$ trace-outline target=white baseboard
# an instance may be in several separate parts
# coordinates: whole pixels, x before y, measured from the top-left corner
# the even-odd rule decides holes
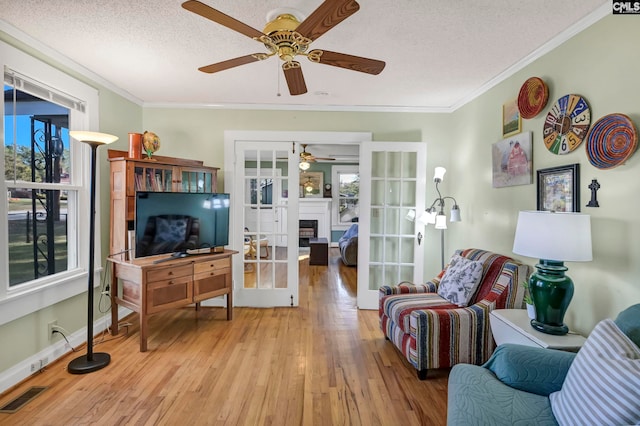
[[[65,337],[69,340],[70,345],[62,338],[44,349],[4,371],[0,373],[0,393],[5,391],[18,384],[32,375],[39,374],[40,369],[71,352],[73,347],[78,347],[86,342],[87,328],[84,327]],[[111,324],[111,320],[110,314],[102,317],[95,321],[93,326],[95,335],[105,330]],[[118,313],[118,319],[124,318],[133,311],[119,306]],[[35,371],[32,371],[32,365],[36,366]],[[84,349],[82,349],[78,356],[84,353]]]

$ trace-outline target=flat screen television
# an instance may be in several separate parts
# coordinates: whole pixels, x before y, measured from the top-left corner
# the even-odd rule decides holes
[[[222,251],[223,247],[229,244],[229,194],[223,193],[191,193],[169,192],[153,192],[139,191],[136,195],[134,229],[135,227],[135,257],[142,257],[167,253],[174,254],[193,252],[197,249],[212,249],[209,251]]]

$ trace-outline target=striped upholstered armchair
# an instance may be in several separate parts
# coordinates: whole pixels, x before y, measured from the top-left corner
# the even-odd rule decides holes
[[[382,286],[379,291],[379,308],[380,324],[384,334],[416,369],[420,380],[426,379],[428,369],[450,367],[459,363],[466,363],[479,365],[487,361],[495,349],[495,344],[490,330],[489,313],[495,309],[523,308],[524,288],[518,284],[528,278],[530,267],[511,258],[484,250],[474,249],[457,250],[454,256],[481,262],[482,266],[481,278],[474,293],[465,307],[458,306],[438,294],[438,287],[449,265],[435,278],[424,284],[401,283],[395,286]]]

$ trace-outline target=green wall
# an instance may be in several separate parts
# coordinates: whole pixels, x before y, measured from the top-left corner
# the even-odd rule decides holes
[[[495,189],[491,185],[491,144],[501,140],[501,104],[517,95],[520,85],[531,76],[542,77],[550,87],[550,104],[566,93],[577,93],[585,96],[591,105],[592,122],[606,114],[617,112],[628,114],[636,124],[640,124],[640,84],[638,77],[640,58],[635,54],[640,36],[640,25],[630,16],[608,16],[452,114],[348,112],[274,111],[142,107],[70,70],[1,32],[0,38],[82,80],[100,91],[100,131],[118,135],[121,139],[110,148],[127,150],[127,132],[155,131],[162,138],[161,155],[200,159],[210,166],[223,167],[224,130],[353,131],[372,132],[374,141],[423,141],[427,144],[429,180],[435,166],[443,165],[449,170],[441,187],[443,194],[455,196],[461,207],[463,222],[451,224],[446,232],[446,251],[448,256],[456,248],[476,246],[510,255],[518,210],[536,208],[536,184]],[[640,302],[640,286],[637,282],[640,262],[640,219],[635,213],[640,207],[636,194],[640,193],[640,155],[636,154],[624,165],[611,170],[599,170],[588,164],[583,145],[570,154],[559,156],[549,153],[542,143],[541,133],[546,110],[537,117],[523,122],[523,131],[532,131],[534,142],[534,169],[577,163],[581,163],[581,210],[592,215],[594,262],[567,264],[576,285],[575,295],[566,318],[571,327],[586,335],[601,318],[612,317],[630,304]],[[85,325],[86,297],[81,295],[0,327],[0,340],[12,342],[10,351],[4,353],[0,361],[0,372],[47,347],[47,337],[38,332],[53,318],[57,318],[62,326],[72,332]],[[104,257],[108,252],[109,182],[105,149],[99,153],[102,164],[100,185],[102,252]],[[440,233],[429,227],[426,231],[425,275],[429,278],[438,272],[440,261]],[[602,187],[598,195],[601,208],[585,208],[589,193],[586,187],[592,178],[597,178]],[[435,197],[434,185],[427,185],[427,202]],[[525,258],[532,266],[537,260]]]
[[[640,207],[640,153],[636,152],[625,164],[613,169],[599,170],[588,162],[584,143],[571,153],[564,155],[551,154],[543,144],[542,133],[543,123],[550,106],[561,96],[572,93],[584,96],[591,107],[592,123],[609,113],[625,113],[640,127],[640,55],[636,54],[640,37],[639,20],[629,16],[608,16],[598,22],[453,114],[458,125],[454,130],[455,147],[447,166],[448,192],[456,197],[461,206],[463,222],[449,226],[447,246],[452,248],[474,246],[487,247],[507,254],[511,252],[518,210],[536,210],[536,184],[493,189],[491,182],[491,144],[500,140],[501,104],[516,96],[522,83],[531,76],[541,77],[549,85],[549,101],[544,111],[531,120],[523,120],[522,130],[533,132],[533,170],[576,163],[580,164],[581,212],[591,214],[592,221],[593,261],[585,263],[571,262],[566,264],[575,284],[575,294],[564,321],[581,333],[588,333],[598,321],[606,317],[615,317],[619,311],[634,303],[640,303],[640,239],[640,217],[635,213]],[[598,193],[599,208],[586,207],[591,192],[587,187],[594,178],[602,185]],[[537,259],[522,258],[533,266]]]

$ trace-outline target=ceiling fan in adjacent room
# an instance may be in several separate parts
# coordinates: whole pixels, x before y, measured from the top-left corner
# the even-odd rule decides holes
[[[303,148],[299,155],[299,168],[304,171],[310,169],[310,163],[318,161],[318,160],[323,161],[334,161],[337,159],[330,157],[324,157],[316,156],[306,151],[308,144],[300,144]],[[278,160],[287,160],[287,158],[278,158]],[[295,152],[295,144],[294,146],[294,154]]]
[[[307,93],[307,89],[300,63],[295,60],[296,56],[305,56],[312,62],[328,65],[375,75],[379,74],[385,67],[385,62],[378,60],[318,49],[308,50],[311,43],[360,9],[356,0],[326,0],[301,23],[292,13],[282,13],[266,24],[263,33],[197,0],[190,0],[183,3],[182,7],[197,14],[264,44],[268,51],[267,53],[255,53],[201,67],[200,72],[213,73],[265,59],[276,55],[284,62],[282,67],[291,96]]]

